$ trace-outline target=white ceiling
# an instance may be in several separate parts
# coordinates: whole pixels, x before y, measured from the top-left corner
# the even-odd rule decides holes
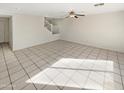
[[[43,16],[58,17],[63,17],[67,15],[67,11],[68,12],[72,10],[77,12],[78,13],[83,13],[87,15],[94,14],[105,13],[107,12],[122,11],[124,10],[124,3],[105,3],[105,5],[100,7],[96,7],[95,8],[93,3],[71,3],[73,4],[69,3],[57,3],[59,4],[55,3],[4,3],[0,3],[0,13],[1,17],[3,15],[12,15],[16,14],[33,15]]]

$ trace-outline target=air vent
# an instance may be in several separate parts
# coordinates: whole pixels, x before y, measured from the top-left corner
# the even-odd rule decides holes
[[[105,5],[103,4],[105,3],[103,3],[98,3],[93,5],[96,7]]]

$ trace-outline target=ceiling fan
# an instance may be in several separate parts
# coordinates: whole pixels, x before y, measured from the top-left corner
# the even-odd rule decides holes
[[[86,16],[83,14],[77,14],[73,11],[70,11],[67,17],[64,18],[78,18],[80,16]]]

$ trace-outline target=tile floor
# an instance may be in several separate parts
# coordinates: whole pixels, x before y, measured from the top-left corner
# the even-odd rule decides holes
[[[3,90],[19,90],[64,90],[69,90],[96,89],[115,89],[120,90],[124,89],[124,54],[122,53],[112,51],[93,47],[88,46],[70,42],[59,40],[52,42],[28,48],[13,52],[10,49],[7,44],[1,44],[0,47],[0,89]]]

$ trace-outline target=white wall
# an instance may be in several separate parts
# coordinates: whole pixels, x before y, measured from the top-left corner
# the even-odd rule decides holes
[[[118,12],[114,13],[109,13],[105,14],[91,15],[79,18],[80,19],[74,19],[72,18],[66,19],[60,22],[59,27],[60,25],[61,35],[61,39],[70,41],[77,42],[83,44],[89,45],[97,47],[102,48],[124,52],[124,12]]]
[[[9,40],[9,28],[8,30],[9,26],[8,22],[9,24],[8,19],[9,18],[4,18],[2,17],[0,18],[0,22],[3,22],[4,24],[5,29],[4,36],[4,42],[8,42]]]
[[[9,45],[11,48],[12,50],[13,46],[13,35],[12,37],[13,33],[12,31],[13,31],[12,27],[13,29],[12,21],[12,17],[10,17],[9,20]]]
[[[44,29],[44,19],[43,17],[35,16],[29,16],[21,15],[17,15],[12,17],[13,21],[12,19],[13,23],[12,21],[13,29],[12,27],[13,31],[13,50],[16,50],[25,48],[36,45],[52,41],[59,39],[59,35],[52,35],[51,31],[50,33],[45,27]]]

